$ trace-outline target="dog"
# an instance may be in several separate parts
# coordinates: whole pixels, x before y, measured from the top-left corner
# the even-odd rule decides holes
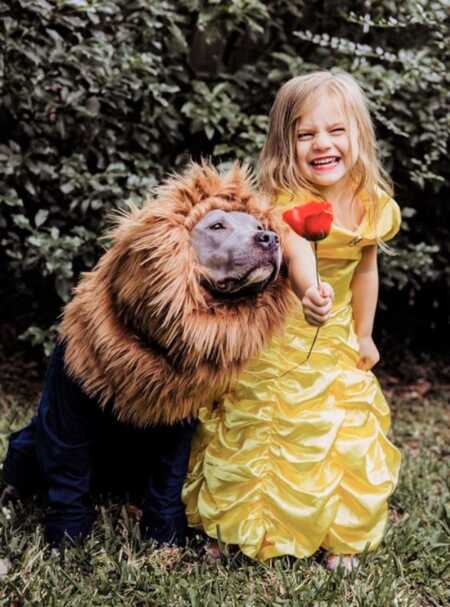
[[[187,467],[191,440],[199,407],[223,396],[247,361],[259,353],[282,324],[293,300],[282,258],[282,241],[287,229],[272,211],[269,202],[254,192],[250,171],[236,164],[224,175],[208,164],[192,164],[182,175],[171,176],[141,208],[131,207],[119,215],[109,237],[113,243],[92,271],[84,274],[64,311],[57,344],[52,356],[38,412],[29,425],[11,436],[4,468],[5,498],[41,491],[47,501],[46,535],[51,545],[58,546],[66,538],[85,538],[96,516],[91,495],[94,488],[108,491],[115,487],[144,496],[142,524],[144,535],[161,543],[185,544],[187,530],[181,491]]]

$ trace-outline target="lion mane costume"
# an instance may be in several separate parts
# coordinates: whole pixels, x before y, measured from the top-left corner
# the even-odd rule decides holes
[[[169,178],[140,209],[133,207],[119,215],[110,236],[112,245],[92,271],[84,274],[63,314],[59,340],[52,357],[37,415],[29,425],[11,436],[3,473],[6,480],[20,495],[43,490],[47,501],[46,536],[56,546],[66,536],[83,537],[89,532],[95,516],[90,497],[94,479],[109,474],[114,481],[121,468],[127,481],[136,470],[148,476],[144,480],[143,526],[146,535],[160,542],[185,543],[186,521],[180,493],[187,469],[191,439],[199,407],[223,394],[247,360],[259,353],[282,323],[292,300],[286,272],[282,271],[257,294],[229,299],[217,296],[197,258],[190,239],[193,228],[211,209],[246,212],[282,237],[285,228],[278,217],[272,213],[268,202],[253,192],[249,173],[235,164],[224,176],[208,165],[192,164],[183,175]],[[97,455],[100,462],[104,453],[102,473],[97,473]]]
[[[212,167],[194,165],[181,177],[174,177],[159,189],[156,199],[122,217],[112,235],[113,245],[100,261],[95,270],[84,275],[72,301],[66,307],[60,333],[66,344],[65,361],[73,376],[79,379],[88,394],[97,397],[102,405],[114,398],[114,409],[118,417],[140,426],[167,424],[196,416],[200,405],[225,391],[245,362],[262,350],[275,330],[281,326],[289,305],[290,293],[285,272],[257,296],[230,301],[215,298],[206,288],[203,274],[189,241],[192,228],[211,209],[246,212],[260,219],[266,227],[280,233],[284,230],[275,217],[271,217],[269,204],[251,191],[248,175],[236,165],[224,179]]]

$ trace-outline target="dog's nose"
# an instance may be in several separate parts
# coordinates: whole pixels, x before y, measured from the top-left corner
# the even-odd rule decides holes
[[[254,237],[255,242],[260,246],[266,249],[274,248],[279,245],[279,240],[278,235],[271,231],[261,230],[256,233]]]

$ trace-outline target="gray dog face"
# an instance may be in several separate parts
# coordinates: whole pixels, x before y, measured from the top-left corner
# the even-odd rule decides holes
[[[195,250],[199,261],[205,270],[209,286],[213,291],[226,295],[242,295],[248,292],[258,292],[278,276],[281,262],[281,253],[278,236],[273,232],[268,230],[252,215],[242,212],[232,211],[228,212],[217,209],[209,212],[196,224],[191,234],[191,243]]]

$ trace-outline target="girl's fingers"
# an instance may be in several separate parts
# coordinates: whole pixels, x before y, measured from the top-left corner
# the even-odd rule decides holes
[[[318,326],[322,325],[327,320],[327,316],[325,315],[316,314],[310,311],[306,312],[305,313],[305,317],[307,321],[311,324]]]
[[[320,291],[319,291],[322,297],[327,298],[333,298],[334,296],[334,291],[332,287],[327,283],[323,283],[320,287]]]
[[[317,319],[318,320],[325,320],[328,318],[329,314],[328,310],[323,310],[315,308],[306,308],[305,314],[309,315]]]
[[[311,319],[320,324],[323,324],[329,317],[331,309],[331,302],[329,302],[323,306],[318,306],[311,303],[307,301],[303,303],[303,308],[305,316],[308,320]]]
[[[314,310],[315,313],[323,314],[327,314],[331,309],[332,305],[332,301],[328,298],[324,299],[320,298],[321,299],[314,299],[309,297],[304,299],[303,305],[310,309]]]
[[[328,298],[322,296],[320,292],[316,289],[311,289],[306,295],[305,299],[313,304],[317,306],[321,306],[328,302]]]
[[[357,364],[357,368],[358,368],[365,371],[371,370],[378,361],[377,360],[366,357],[364,357],[359,360]]]
[[[313,315],[315,317],[324,321],[328,319],[330,314],[330,307],[328,307],[321,309],[316,307],[312,307],[307,309],[309,314]]]

